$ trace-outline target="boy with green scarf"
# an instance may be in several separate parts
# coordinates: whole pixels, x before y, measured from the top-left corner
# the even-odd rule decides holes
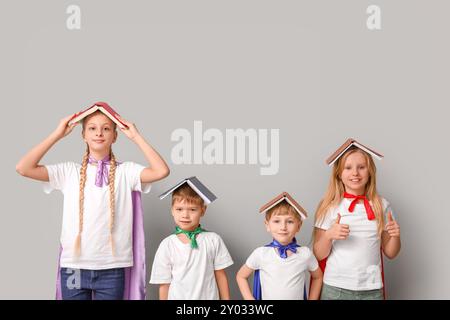
[[[172,193],[172,215],[176,225],[175,232],[162,241],[156,253],[153,265],[150,283],[159,284],[159,299],[164,300],[208,300],[229,299],[230,295],[227,277],[224,269],[233,264],[232,259],[221,237],[216,233],[207,231],[201,227],[200,220],[204,215],[208,204],[217,198],[195,177],[190,177],[182,181],[161,195],[160,200]]]

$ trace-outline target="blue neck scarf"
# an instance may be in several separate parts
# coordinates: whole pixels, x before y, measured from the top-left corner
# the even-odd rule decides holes
[[[277,248],[279,254],[281,258],[286,259],[287,257],[287,250],[289,250],[296,254],[297,250],[297,247],[300,247],[300,245],[298,245],[295,238],[294,238],[290,244],[284,245],[280,244],[277,240],[273,239],[273,241],[265,246],[266,247],[272,247]]]

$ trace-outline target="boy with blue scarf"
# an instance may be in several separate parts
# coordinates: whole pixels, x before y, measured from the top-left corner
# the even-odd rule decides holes
[[[272,235],[273,241],[267,245],[254,250],[237,274],[236,278],[243,298],[247,300],[302,300],[307,298],[305,286],[307,270],[311,275],[312,284],[308,300],[317,300],[320,295],[323,275],[311,250],[307,247],[302,247],[296,243],[295,235],[299,232],[303,220],[307,217],[306,212],[287,192],[283,192],[261,208],[260,212],[265,213],[265,225],[268,232]],[[253,294],[250,289],[248,278],[255,271]]]

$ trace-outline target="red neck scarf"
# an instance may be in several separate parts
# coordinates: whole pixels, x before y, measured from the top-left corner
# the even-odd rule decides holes
[[[348,212],[353,212],[355,207],[359,200],[364,200],[364,204],[366,211],[368,219],[369,220],[374,220],[375,216],[373,211],[366,196],[362,195],[358,195],[358,196],[344,192],[344,198],[354,199],[351,203],[348,209],[350,211]]]

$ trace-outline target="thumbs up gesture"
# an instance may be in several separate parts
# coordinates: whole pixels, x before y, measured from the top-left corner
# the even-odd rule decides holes
[[[326,231],[327,237],[331,240],[344,240],[348,237],[350,232],[349,225],[340,223],[341,217],[339,213],[338,214],[337,218],[331,228]]]
[[[385,227],[385,231],[387,231],[390,237],[400,237],[400,228],[397,222],[393,219],[392,214],[392,212],[389,212],[387,217],[388,219],[387,223]]]

